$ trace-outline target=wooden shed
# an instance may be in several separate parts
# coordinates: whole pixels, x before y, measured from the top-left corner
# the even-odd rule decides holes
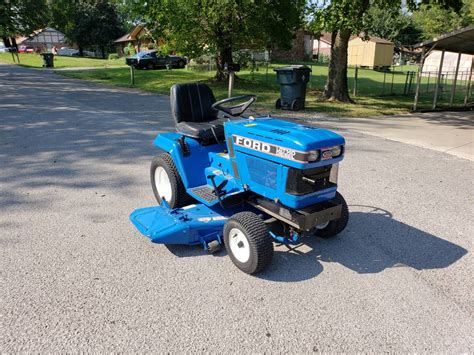
[[[375,68],[390,67],[392,64],[394,49],[394,43],[384,39],[376,37],[372,37],[367,41],[366,41],[359,37],[354,37],[349,41],[348,48],[348,65],[362,67]]]

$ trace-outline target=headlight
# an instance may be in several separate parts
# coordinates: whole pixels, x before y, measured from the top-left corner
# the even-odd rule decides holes
[[[311,150],[313,151],[309,151],[308,157],[308,161],[313,162],[311,161],[316,161],[319,157],[319,150]]]
[[[342,154],[342,152],[343,146],[341,145],[337,146],[333,146],[335,147],[330,148],[332,155],[333,158],[338,157]]]

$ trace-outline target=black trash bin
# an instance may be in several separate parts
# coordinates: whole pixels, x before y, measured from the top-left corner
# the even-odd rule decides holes
[[[276,102],[276,108],[280,109],[288,109],[296,111],[304,108],[305,106],[306,89],[310,76],[311,70],[308,66],[302,65],[293,65],[295,66],[290,66],[275,68],[277,75],[277,80],[280,85],[280,90],[281,94],[279,99]]]
[[[43,67],[48,68],[53,68],[54,66],[54,54],[50,53],[42,53],[41,55],[43,59]]]

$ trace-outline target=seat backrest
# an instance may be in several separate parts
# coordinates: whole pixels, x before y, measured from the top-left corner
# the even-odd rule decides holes
[[[183,122],[205,122],[213,120],[217,118],[218,111],[211,107],[216,101],[212,91],[208,85],[201,83],[193,83],[191,84],[176,84],[171,87],[170,94],[170,102],[172,115],[176,123]]]

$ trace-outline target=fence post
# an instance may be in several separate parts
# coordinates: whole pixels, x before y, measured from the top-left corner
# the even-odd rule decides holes
[[[355,97],[357,92],[357,88],[358,72],[358,66],[355,67],[354,81],[353,92],[353,96]]]
[[[382,96],[384,93],[385,84],[386,78],[386,70],[384,70],[384,76],[382,90]]]
[[[130,65],[130,82],[133,87],[135,81],[134,76],[134,69],[133,65]]]
[[[393,94],[393,90],[394,80],[395,71],[392,72],[391,87],[390,92],[391,96]]]
[[[268,68],[269,62],[267,59],[266,64],[266,69],[265,80],[267,83],[268,79]]]

